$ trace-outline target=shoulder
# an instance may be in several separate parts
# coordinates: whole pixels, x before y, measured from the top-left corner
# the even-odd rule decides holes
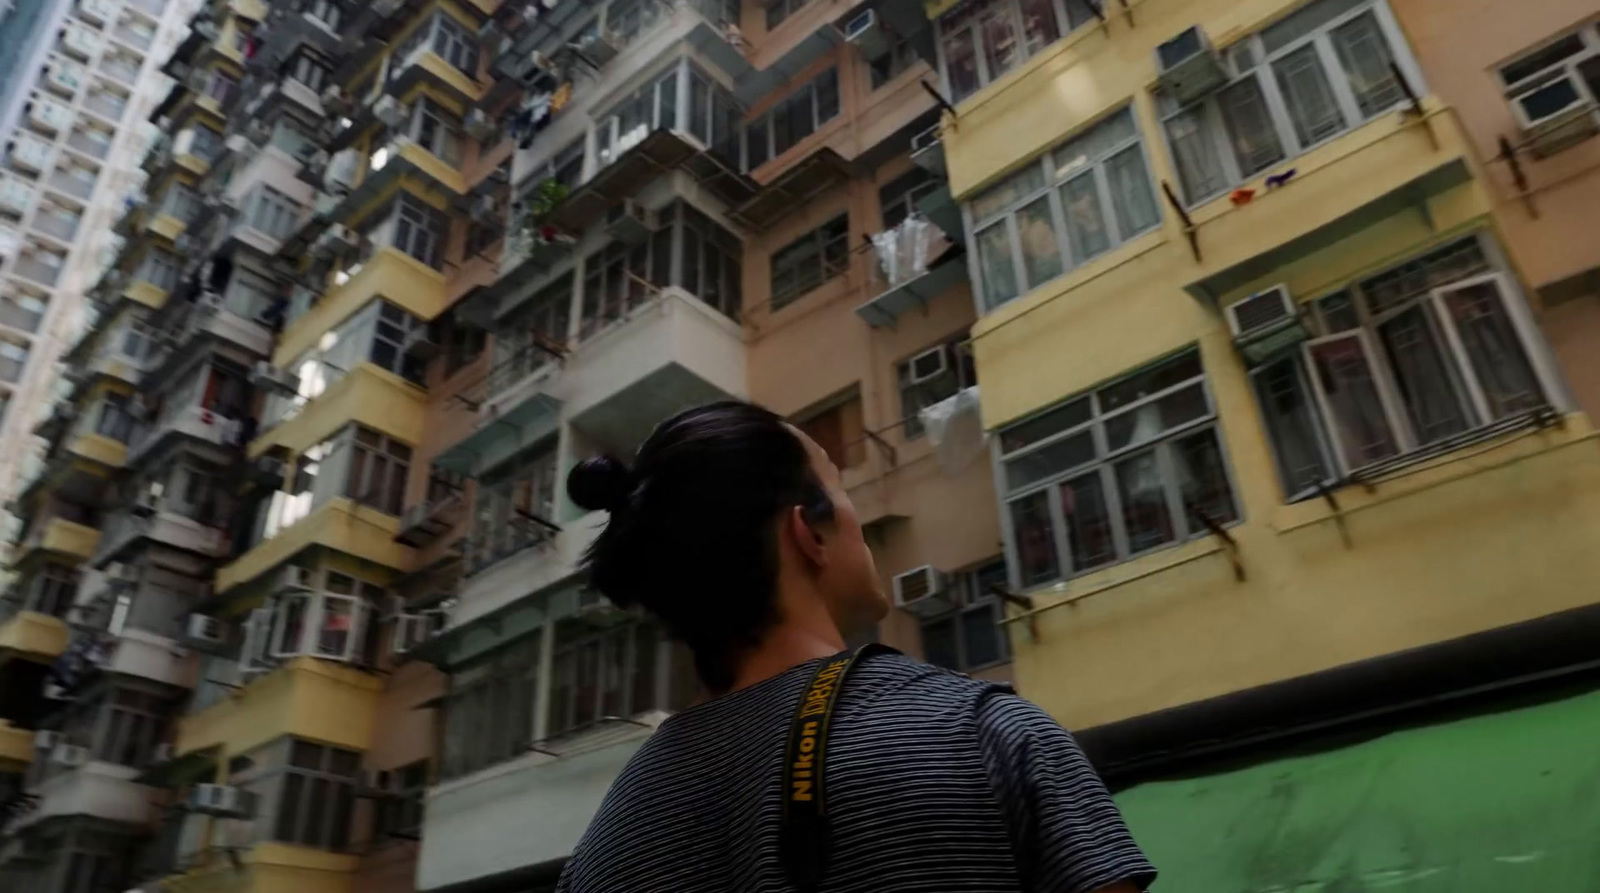
[[[957,711],[971,715],[990,695],[1010,693],[1010,686],[976,679],[894,652],[871,655],[851,670],[841,697],[841,708],[845,711],[865,710],[875,712],[900,705],[909,707],[919,712],[938,712]]]

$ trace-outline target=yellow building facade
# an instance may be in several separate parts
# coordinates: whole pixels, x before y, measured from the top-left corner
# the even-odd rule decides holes
[[[940,26],[941,87],[955,103],[940,133],[952,190],[963,204],[980,316],[972,333],[1014,587],[1029,603],[1009,612],[1018,687],[1075,730],[1106,726],[1591,605],[1600,571],[1600,461],[1590,420],[1576,410],[1518,265],[1499,233],[1481,168],[1454,109],[1435,94],[1385,2],[1186,2],[1147,0],[1078,13],[1046,3],[929,5]]]

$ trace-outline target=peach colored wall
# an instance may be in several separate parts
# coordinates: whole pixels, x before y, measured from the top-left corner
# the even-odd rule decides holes
[[[394,770],[433,755],[436,736],[434,726],[437,710],[417,707],[444,695],[447,679],[429,664],[413,661],[393,668],[379,699],[371,748],[363,754],[364,768],[370,771]],[[410,840],[389,839],[366,842],[354,889],[369,893],[409,893],[412,889],[419,843]],[[373,800],[358,800],[354,826],[361,835],[370,829]]]
[[[1518,156],[1528,183],[1528,198],[1519,195],[1509,164],[1498,158],[1500,136],[1517,145],[1519,130],[1496,70],[1500,65],[1586,21],[1592,22],[1598,13],[1592,0],[1543,0],[1537,3],[1508,3],[1497,0],[1389,0],[1422,67],[1430,89],[1455,108],[1480,161],[1494,206],[1495,223],[1521,275],[1537,290],[1600,264],[1600,136],[1588,140],[1542,160],[1521,152]],[[1591,291],[1550,307],[1536,295],[1533,300],[1579,405],[1593,418],[1600,412],[1600,365],[1594,358],[1600,327],[1600,292]]]
[[[911,168],[909,158],[899,157],[828,190],[759,233],[744,233],[744,316],[749,337],[749,393],[754,400],[789,416],[853,387],[859,389],[866,429],[879,433],[895,452],[893,463],[878,445],[868,441],[865,462],[844,472],[845,483],[863,519],[874,522],[869,539],[886,586],[891,575],[925,563],[956,571],[995,557],[1002,549],[989,461],[983,456],[952,475],[939,468],[926,437],[907,441],[903,429],[895,365],[910,355],[968,330],[976,316],[969,287],[963,282],[931,302],[925,311],[907,313],[893,328],[873,329],[853,311],[883,289],[864,237],[881,230],[878,188]],[[917,81],[927,70],[919,64],[877,90],[871,89],[869,72],[852,47],[844,47],[753,107],[758,112],[829,65],[838,65],[841,82],[841,114],[814,135],[754,172],[765,183],[823,145],[849,160],[932,107]],[[770,253],[842,212],[849,213],[850,270],[774,312],[769,309]],[[879,627],[882,640],[911,653],[921,652],[916,619],[896,611]],[[842,3],[822,3],[806,9],[779,28],[777,36],[811,27],[810,18],[838,16]],[[984,675],[1006,679],[1010,670],[1002,666]],[[758,60],[772,55],[759,47],[751,56]]]

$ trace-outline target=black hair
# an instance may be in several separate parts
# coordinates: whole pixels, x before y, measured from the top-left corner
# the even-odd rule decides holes
[[[798,505],[809,523],[822,523],[834,517],[831,498],[812,470],[805,446],[779,415],[747,402],[725,401],[686,410],[658,425],[638,450],[632,470],[610,455],[586,460],[573,468],[567,479],[568,494],[579,507],[610,512],[610,521],[582,559],[592,585],[619,607],[643,606],[691,649],[701,681],[714,693],[732,685],[736,663],[776,621],[777,540],[775,518]]]

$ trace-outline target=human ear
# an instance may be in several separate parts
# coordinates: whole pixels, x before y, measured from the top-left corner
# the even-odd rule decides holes
[[[784,525],[798,552],[814,567],[824,567],[828,562],[823,537],[808,519],[806,509],[801,506],[792,506],[784,517]]]

